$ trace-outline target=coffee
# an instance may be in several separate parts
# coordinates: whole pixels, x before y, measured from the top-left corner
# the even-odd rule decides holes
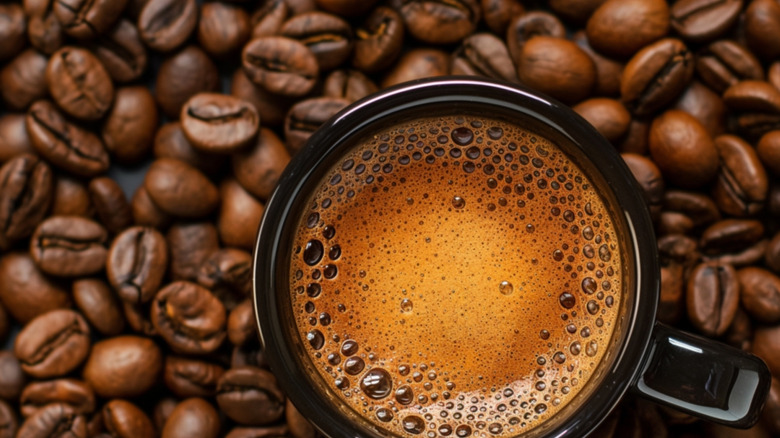
[[[629,282],[620,226],[602,187],[559,145],[519,123],[481,116],[444,116],[400,121],[365,136],[317,182],[298,220],[289,268],[290,300],[298,335],[315,370],[342,402],[379,428],[401,436],[486,436],[511,437],[532,430],[556,414],[586,388],[610,348]]]

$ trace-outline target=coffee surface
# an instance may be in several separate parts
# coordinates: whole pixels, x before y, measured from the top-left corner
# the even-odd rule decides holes
[[[595,373],[610,344],[625,287],[624,268],[616,227],[598,188],[561,148],[525,128],[493,118],[454,116],[418,119],[388,127],[363,140],[322,179],[299,220],[290,267],[290,295],[295,322],[311,362],[324,381],[349,406],[378,427],[402,436],[515,436],[535,428],[568,404]]]

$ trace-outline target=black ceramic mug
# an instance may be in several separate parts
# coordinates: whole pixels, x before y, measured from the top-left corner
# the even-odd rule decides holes
[[[254,269],[255,308],[266,358],[292,402],[323,433],[332,438],[386,436],[583,436],[594,430],[626,394],[630,392],[690,414],[730,426],[746,428],[755,423],[770,387],[770,372],[759,358],[719,343],[669,328],[655,321],[661,285],[656,240],[641,190],[615,149],[584,120],[566,106],[515,85],[474,78],[436,78],[396,86],[352,104],[318,130],[289,165],[267,205],[257,241]],[[553,317],[564,319],[552,335],[578,339],[548,356],[536,354],[535,386],[517,385],[505,389],[487,388],[459,394],[454,382],[477,380],[447,370],[447,364],[418,361],[401,351],[395,352],[409,361],[381,357],[391,350],[363,338],[357,354],[360,326],[393,322],[392,333],[404,336],[403,325],[411,312],[411,300],[426,299],[422,294],[402,300],[398,315],[361,320],[367,309],[356,309],[357,319],[338,325],[334,321],[353,314],[336,301],[376,303],[395,300],[397,291],[383,291],[350,269],[377,254],[372,243],[357,256],[350,239],[315,212],[362,195],[344,186],[342,174],[353,178],[373,203],[394,195],[393,169],[416,163],[422,166],[447,161],[454,186],[476,174],[491,188],[504,189],[496,204],[480,198],[464,200],[456,196],[443,209],[457,222],[457,209],[477,204],[483,213],[516,205],[519,212],[533,202],[517,176],[513,182],[500,169],[513,169],[530,183],[548,190],[571,190],[577,180],[579,196],[551,196],[549,220],[557,220],[562,206],[578,246],[571,255],[551,254],[562,263],[561,274],[579,280],[591,271],[601,274],[611,257],[620,257],[620,292],[582,281],[587,295],[577,298],[555,291],[548,299],[563,307]],[[458,334],[482,341],[503,361],[516,344],[491,343],[492,330],[504,320],[483,318],[466,333]],[[534,147],[537,137],[559,147],[568,162],[557,178],[551,164],[545,179],[546,146]],[[421,197],[407,199],[408,205],[430,199],[425,188],[436,183],[423,172],[399,179]],[[409,126],[439,117],[444,122],[423,132],[408,128],[404,137],[387,135],[388,126]],[[611,245],[591,246],[590,224],[612,226]],[[514,334],[544,348],[552,332],[530,323],[535,328]],[[582,196],[598,196],[609,219],[589,219],[591,205],[576,204]],[[517,143],[500,135],[502,130],[484,125],[481,120],[504,121],[518,128]],[[519,319],[533,318],[538,309],[513,300]],[[300,229],[318,230],[324,237],[301,245]],[[591,330],[603,332],[602,326],[611,328],[598,345],[586,343]],[[570,323],[588,312],[595,325],[570,329]],[[354,282],[354,288],[328,289],[337,275]],[[366,226],[388,220],[381,211],[363,221]],[[372,140],[377,149],[355,156],[355,149]],[[404,273],[389,271],[376,282],[393,282]],[[587,375],[576,374],[574,363],[584,366],[593,357]],[[463,234],[484,232],[473,224],[463,223]],[[497,286],[505,296],[514,289],[509,281],[503,281]],[[431,268],[429,259],[417,264],[423,277]],[[563,264],[579,257],[584,261],[577,269]],[[436,298],[445,313],[450,298]],[[431,351],[447,347],[431,338]],[[557,245],[550,238],[529,245]],[[341,296],[328,308],[326,298],[335,294]],[[539,261],[533,257],[528,271],[531,276]],[[580,168],[584,177],[568,173],[574,167]],[[601,314],[615,316],[605,326]],[[457,256],[468,260],[468,246]],[[472,366],[470,374],[480,374],[479,365]],[[369,301],[352,297],[365,292]],[[604,297],[617,292],[616,301]],[[436,305],[423,311],[437,313]],[[484,400],[485,393],[499,401]],[[600,263],[585,263],[588,256]],[[308,269],[292,269],[296,263]]]

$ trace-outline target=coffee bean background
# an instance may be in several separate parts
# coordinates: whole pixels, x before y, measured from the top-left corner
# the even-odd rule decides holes
[[[315,431],[286,398],[265,363],[255,329],[251,305],[251,251],[264,206],[284,168],[318,126],[349,103],[382,88],[413,79],[450,74],[481,75],[525,84],[571,105],[620,151],[642,187],[655,222],[662,265],[659,319],[760,355],[780,379],[780,0],[449,0],[217,0],[2,0],[0,6],[0,346],[0,437],[316,437]],[[600,437],[763,437],[780,436],[780,380],[775,379],[760,423],[749,431],[736,431],[628,397],[594,435]]]

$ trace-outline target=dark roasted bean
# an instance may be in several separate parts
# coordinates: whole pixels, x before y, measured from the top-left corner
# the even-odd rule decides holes
[[[4,61],[11,58],[20,52],[24,48],[26,37],[26,24],[24,11],[19,4],[0,4],[0,23],[4,23],[0,28],[0,41],[4,42],[0,49],[0,60]]]
[[[176,407],[170,414],[161,433],[161,438],[189,438],[193,437],[204,438],[217,438],[220,430],[220,420],[219,415],[214,407],[208,402],[200,398],[189,398],[179,403]]]
[[[170,284],[159,291],[156,295],[152,304],[151,316],[152,322],[160,335],[171,347],[176,352],[190,354],[202,354],[211,352],[218,348],[226,336],[225,327],[227,318],[224,306],[210,291],[194,283],[183,281],[178,281]]]
[[[218,87],[219,80],[216,66],[206,54],[197,46],[188,46],[163,61],[158,70],[155,87],[155,97],[163,112],[170,118],[178,118],[182,107],[187,100],[197,93],[215,91]]]
[[[726,108],[724,103],[720,96],[714,92],[708,87],[697,81],[693,81],[682,94],[674,105],[674,108],[686,112],[696,118],[704,127],[712,138],[724,133],[726,125]]]
[[[321,97],[303,100],[291,107],[286,117],[284,128],[286,143],[288,148],[294,153],[298,152],[304,145],[310,136],[329,119],[350,103],[345,99],[325,97]]]
[[[22,415],[28,417],[33,415],[44,406],[53,403],[60,403],[66,405],[76,414],[88,414],[95,411],[95,396],[91,387],[83,381],[65,378],[39,382],[32,382],[25,387],[19,399]]]
[[[720,40],[711,44],[701,53],[696,56],[696,71],[705,83],[720,94],[730,86],[742,80],[752,79],[761,81],[764,77],[763,69],[759,61],[746,49],[734,41],[726,40]]]
[[[0,285],[0,299],[6,309],[16,321],[25,323],[42,314],[55,309],[70,307],[71,301],[70,296],[65,289],[41,272],[28,252],[10,252],[4,254],[0,260],[0,278],[4,278]]]
[[[488,33],[479,33],[467,37],[453,55],[451,73],[457,75],[476,75],[511,81],[517,81],[517,76],[514,64],[504,43],[497,37]]]
[[[441,76],[449,74],[450,60],[450,56],[440,50],[436,49],[419,48],[413,49],[403,54],[395,65],[386,75],[382,81],[381,86],[385,88],[408,81],[430,77]]]
[[[351,101],[355,101],[375,92],[378,91],[376,84],[369,78],[358,70],[336,70],[329,74],[325,80],[323,87],[323,94],[327,97],[342,98]]]
[[[704,263],[694,268],[688,279],[686,296],[688,316],[691,323],[701,332],[709,336],[721,336],[731,324],[735,316],[739,304],[740,294],[740,284],[733,266],[726,264]]]
[[[738,275],[740,286],[740,298],[743,308],[754,318],[760,322],[768,324],[775,324],[780,321],[780,277],[779,277],[764,269],[756,267],[746,267],[738,271]]]
[[[87,421],[84,416],[75,414],[67,405],[54,403],[44,406],[32,416],[26,419],[19,428],[17,436],[22,437],[40,438],[49,437],[87,438]]]
[[[68,114],[79,119],[91,121],[102,118],[107,112],[111,106],[114,98],[114,89],[112,81],[108,73],[98,59],[89,51],[77,47],[67,46],[54,53],[49,60],[46,71],[46,79],[49,91],[54,101]]]
[[[129,0],[99,0],[95,1],[81,0],[54,0],[53,10],[66,33],[78,39],[90,39],[107,31],[117,21]]]
[[[182,398],[193,397],[213,397],[216,393],[217,383],[225,371],[221,366],[200,360],[186,358],[174,356],[166,356],[163,376],[166,385],[173,393]]]
[[[0,399],[10,401],[17,401],[26,383],[26,377],[21,368],[19,361],[14,355],[12,351],[2,350],[0,353]],[[0,425],[0,432],[2,429],[2,425]]]
[[[171,278],[175,280],[186,280],[195,281],[203,262],[215,251],[219,249],[216,227],[210,223],[202,222],[194,223],[179,223],[171,226],[166,236],[170,254],[170,261],[169,270]]]
[[[33,155],[23,154],[11,159],[0,168],[0,248],[7,249],[12,243],[29,236],[45,215],[52,201],[53,175],[48,165]]]
[[[161,158],[154,161],[145,176],[144,185],[151,198],[160,209],[167,213],[177,217],[188,218],[198,218],[207,215],[217,207],[219,200],[219,195],[217,189],[205,175],[185,162],[168,158]]]
[[[147,157],[152,147],[158,123],[158,111],[153,96],[146,87],[134,86],[129,86],[117,89],[113,106],[106,117],[101,132],[103,141],[108,152],[115,157],[117,161],[126,164],[134,164]]]
[[[34,49],[28,49],[17,56],[3,67],[0,71],[0,94],[8,107],[18,110],[26,110],[34,101],[46,97],[48,90],[46,82],[46,68],[48,64],[48,58]]]
[[[14,351],[24,371],[33,377],[41,379],[62,376],[77,368],[86,358],[90,348],[90,333],[88,325],[82,316],[75,311],[63,309],[56,309],[48,312],[37,317],[28,323],[19,334],[15,342]]]
[[[120,185],[113,179],[106,177],[98,177],[90,181],[88,188],[92,202],[98,217],[109,233],[116,234],[120,232],[132,224],[132,214],[130,206]]]
[[[155,429],[149,417],[137,406],[129,402],[122,400],[112,400],[104,405],[102,412],[103,422],[111,436],[119,438],[148,437],[156,435]]]
[[[235,152],[254,140],[259,128],[260,119],[256,110],[252,104],[235,97],[228,95],[212,93],[199,93],[187,101],[182,108],[180,119],[183,133],[194,147],[212,153],[228,153]]]
[[[391,0],[391,4],[403,17],[406,28],[412,36],[426,43],[435,44],[448,44],[455,43],[473,33],[481,17],[481,10],[477,0],[458,0],[443,2],[432,0]]]
[[[757,213],[763,208],[768,189],[768,178],[754,148],[738,137],[730,135],[724,135],[716,138],[714,142],[719,154],[721,165],[713,197],[722,212],[735,216],[749,216]]]
[[[687,41],[699,42],[713,39],[727,31],[737,20],[743,4],[743,0],[682,0],[675,3],[671,8],[671,27]]]
[[[109,281],[118,294],[123,300],[133,303],[144,303],[150,301],[157,292],[162,282],[168,262],[168,252],[166,240],[159,232],[152,228],[136,226],[127,229],[117,236],[112,243],[108,253],[106,270]]]
[[[315,86],[319,70],[317,60],[311,50],[302,43],[290,38],[278,36],[256,37],[244,47],[242,55],[242,63],[245,73],[249,79],[272,93],[290,96],[301,96],[307,94]]]
[[[198,17],[198,7],[195,0],[148,0],[142,10],[138,18],[138,27],[142,40],[150,47],[159,51],[171,51],[184,43],[195,29]]]
[[[130,21],[122,19],[118,21],[110,31],[102,35],[92,42],[91,49],[103,65],[114,81],[123,83],[132,81],[139,78],[146,70],[148,59],[146,49],[142,42],[136,26]]]
[[[105,267],[108,239],[108,234],[105,228],[92,220],[76,216],[52,216],[39,224],[30,240],[30,251],[35,262],[42,271],[52,275],[74,277],[94,274],[100,271]]]
[[[251,31],[249,14],[243,9],[238,6],[222,2],[208,2],[201,6],[197,32],[198,42],[205,51],[214,57],[222,57],[237,52],[250,37]]]
[[[125,321],[120,305],[113,292],[103,280],[97,279],[81,279],[73,282],[72,288],[74,301],[77,307],[89,323],[99,332],[105,335],[110,336],[118,335],[124,329]]]
[[[669,110],[654,119],[650,129],[649,148],[651,156],[662,172],[665,179],[682,187],[691,188],[700,187],[709,182],[716,176],[719,164],[717,151],[711,138],[701,123],[689,114],[678,110]]]
[[[297,40],[309,48],[316,59],[319,67],[323,71],[328,71],[338,67],[352,54],[352,33],[349,23],[334,15],[316,11],[294,16],[284,23],[280,30],[280,35]]]
[[[270,424],[279,419],[283,414],[284,409],[285,397],[278,385],[275,376],[266,370],[250,367],[232,368],[226,372],[219,381],[216,398],[221,410],[230,418],[243,425],[259,426]]]
[[[530,11],[530,12],[514,16],[509,23],[506,33],[507,45],[509,52],[516,64],[520,58],[524,45],[531,39],[538,36],[544,36],[558,38],[564,38],[566,35],[566,29],[559,19],[553,15],[543,11]]]
[[[220,300],[229,311],[250,296],[252,285],[252,256],[249,252],[231,248],[226,248],[214,252],[205,260],[199,270],[197,280],[199,284],[212,291]]]

